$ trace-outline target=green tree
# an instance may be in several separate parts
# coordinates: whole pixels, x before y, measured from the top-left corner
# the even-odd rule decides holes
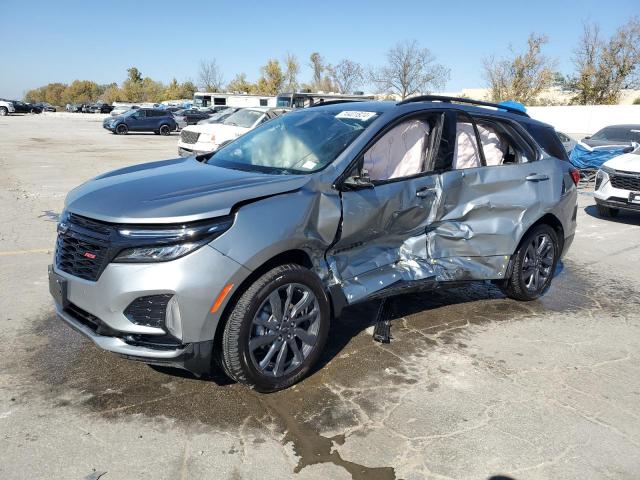
[[[284,64],[285,68],[284,73],[284,83],[283,87],[286,92],[295,92],[298,88],[298,83],[297,78],[300,69],[300,65],[296,56],[292,54],[287,53],[284,60]]]
[[[180,92],[179,99],[193,99],[194,94],[197,90],[197,87],[193,81],[187,80],[181,84],[180,88]]]
[[[242,73],[238,73],[229,83],[226,88],[227,92],[240,93],[252,93],[257,87],[246,79],[246,74]]]
[[[124,101],[125,98],[123,93],[116,83],[113,83],[107,87],[102,95],[102,101],[110,104],[116,102]]]
[[[127,79],[123,82],[122,91],[125,101],[132,102],[138,102],[142,101],[143,93],[143,80],[140,71],[135,67],[130,67],[127,71],[128,75]]]
[[[99,95],[99,87],[97,83],[89,80],[75,80],[66,88],[63,97],[64,103],[88,103],[95,102]]]
[[[284,76],[278,60],[274,59],[269,59],[265,65],[261,69],[262,76],[258,80],[256,84],[256,93],[266,95],[275,95],[281,92],[284,82]]]
[[[519,53],[515,53],[513,57],[497,60],[492,57],[484,60],[484,66],[485,76],[489,84],[491,101],[497,102],[508,100],[513,100],[525,104],[535,104],[537,97],[545,90],[554,85],[557,80],[557,76],[554,68],[556,64],[542,54],[542,48],[548,41],[547,36],[531,33],[528,38],[526,51]]]
[[[51,83],[47,85],[45,95],[44,101],[53,105],[57,105],[59,106],[64,104],[63,99],[64,93],[67,87],[67,85],[63,83]]]
[[[146,102],[153,102],[153,103],[161,101],[165,89],[164,85],[160,82],[155,81],[149,77],[145,77],[141,84],[141,101]]]
[[[568,89],[575,93],[571,103],[578,104],[615,104],[619,102],[621,90],[629,88],[637,88],[640,84],[640,21],[638,17],[634,17],[621,27],[608,39],[602,39],[598,25],[585,25],[581,39],[574,56],[575,73],[568,78],[567,85]]]

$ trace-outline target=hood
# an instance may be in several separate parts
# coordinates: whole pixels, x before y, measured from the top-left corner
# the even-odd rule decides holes
[[[116,223],[179,223],[227,215],[236,203],[295,190],[309,182],[309,175],[270,175],[222,168],[198,162],[193,156],[189,158],[170,160],[132,166],[105,174],[83,184],[71,191],[66,198],[65,207],[71,212],[91,218]]]
[[[628,153],[626,154],[620,155],[604,163],[603,166],[616,170],[638,173],[640,173],[640,155],[632,153]]]
[[[188,127],[187,130],[207,134],[208,138],[211,134],[215,134],[216,142],[214,143],[219,143],[226,140],[233,139],[245,133],[251,129],[243,127],[218,123],[214,124],[193,125]]]

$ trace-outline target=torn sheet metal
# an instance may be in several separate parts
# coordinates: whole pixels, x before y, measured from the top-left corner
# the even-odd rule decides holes
[[[544,189],[547,198],[541,199],[542,190],[538,182],[527,181],[526,176],[543,173],[553,178],[552,163],[540,162],[458,170],[401,182],[379,185],[372,189],[343,193],[343,229],[341,239],[327,256],[335,281],[341,285],[350,304],[356,302],[401,282],[482,280],[504,278],[511,256],[524,232],[545,213],[546,206],[560,203],[561,187]],[[426,192],[420,197],[416,192]]]

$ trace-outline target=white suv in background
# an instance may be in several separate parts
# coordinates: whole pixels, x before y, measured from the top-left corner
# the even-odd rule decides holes
[[[12,102],[3,100],[0,99],[0,116],[5,116],[11,113],[15,113],[15,108]]]
[[[601,169],[597,172],[595,190],[594,195],[599,215],[607,217],[617,215],[619,210],[640,211],[640,148],[633,152],[618,156],[604,163]]]
[[[239,110],[228,117],[221,123],[192,125],[182,129],[178,145],[178,152],[180,156],[189,156],[210,153],[218,149],[221,144],[233,140],[263,123],[286,113],[288,109],[263,107],[253,107]]]

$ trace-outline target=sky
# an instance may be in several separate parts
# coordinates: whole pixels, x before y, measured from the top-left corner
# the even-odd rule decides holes
[[[299,81],[308,81],[312,75],[307,63],[310,52],[317,51],[331,64],[347,57],[366,66],[383,65],[386,51],[399,41],[414,39],[434,53],[438,62],[451,69],[450,79],[444,90],[449,91],[485,86],[482,70],[483,58],[509,55],[509,49],[523,50],[529,32],[544,34],[550,39],[543,52],[555,60],[559,71],[570,74],[572,53],[581,34],[583,22],[598,22],[604,35],[609,35],[632,16],[640,14],[639,0],[528,1],[402,1],[327,0],[318,2],[284,1],[215,1],[163,0],[57,1],[0,0],[0,98],[21,98],[26,90],[53,82],[69,83],[75,79],[95,80],[99,83],[123,82],[128,67],[135,66],[146,76],[167,83],[173,78],[196,81],[200,61],[215,58],[228,81],[242,71],[253,81],[258,78],[261,66],[270,58],[282,59],[287,52],[296,55],[302,65]]]

